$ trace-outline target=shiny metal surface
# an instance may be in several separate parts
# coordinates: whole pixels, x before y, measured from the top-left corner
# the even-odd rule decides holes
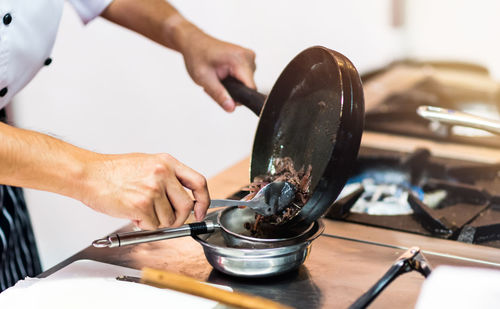
[[[299,247],[277,256],[277,251],[271,252],[269,256],[265,255],[260,256],[256,255],[237,257],[232,254],[226,255],[219,250],[208,247],[204,247],[204,251],[208,261],[214,268],[226,274],[238,277],[256,278],[273,276],[284,273],[297,268],[304,263],[309,253],[311,244]],[[266,250],[264,249],[254,249],[257,250]]]
[[[424,118],[432,121],[436,121],[443,124],[452,125],[456,125],[474,128],[484,130],[496,134],[500,134],[500,121],[498,121],[477,116],[459,111],[448,109],[432,106],[420,106],[417,110],[417,114]]]
[[[371,287],[387,270],[400,255],[413,245],[418,245],[423,251],[432,266],[446,265],[491,268],[500,270],[500,249],[472,245],[439,239],[434,239],[418,235],[375,228],[351,223],[324,220],[325,232],[331,235],[343,235],[347,237],[334,237],[324,234],[316,239],[304,264],[297,269],[278,276],[267,278],[241,278],[225,275],[211,266],[204,255],[203,249],[196,241],[187,237],[123,247],[101,249],[89,247],[69,258],[40,275],[45,277],[76,260],[87,259],[138,269],[150,267],[183,274],[203,281],[230,286],[235,290],[265,297],[298,308],[346,308]],[[419,273],[409,273],[402,276],[386,288],[372,304],[369,308],[414,308],[424,278]],[[118,232],[123,232],[132,230],[131,224]],[[402,248],[392,247],[388,244],[394,244]]]
[[[115,246],[114,246],[111,240],[107,238],[102,238],[104,239],[100,239],[96,240],[92,243],[93,247],[98,248],[117,247]]]
[[[149,231],[137,231],[122,233],[112,234],[103,239],[95,240],[92,245],[97,248],[103,248],[107,247],[111,248],[138,244],[143,243],[188,236],[198,232],[201,227],[204,233],[212,233],[219,226],[212,221],[208,220],[204,222],[202,227],[200,223],[191,224],[187,224],[177,228],[166,228]]]
[[[248,242],[235,246],[228,244],[222,232],[218,231],[212,234],[196,235],[192,237],[201,244],[208,262],[216,269],[226,274],[241,277],[250,277],[252,278],[272,276],[284,273],[296,268],[303,264],[309,253],[313,240],[320,236],[324,229],[322,221],[318,219],[308,233],[296,238],[292,241],[284,241],[260,243]]]
[[[348,309],[361,309],[365,308],[371,304],[385,288],[401,275],[413,271],[417,271],[423,275],[426,279],[432,271],[429,263],[418,247],[412,247],[400,256],[382,277],[366,292],[351,305]]]

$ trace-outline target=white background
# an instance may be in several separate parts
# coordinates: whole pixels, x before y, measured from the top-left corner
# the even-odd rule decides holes
[[[18,126],[51,134],[71,143],[102,153],[147,152],[168,152],[209,178],[250,154],[257,118],[242,107],[232,114],[226,114],[191,81],[185,70],[181,56],[139,36],[103,20],[98,19],[84,27],[70,6],[66,6],[51,63],[15,99],[11,111]],[[301,50],[314,45],[323,45],[345,54],[362,73],[404,57],[416,57],[475,61],[488,66],[495,75],[500,71],[499,45],[496,41],[500,27],[500,5],[493,1],[425,1],[407,0],[404,15],[404,27],[392,27],[392,0],[357,0],[353,1],[327,0],[249,0],[171,1],[183,14],[207,32],[219,38],[251,48],[257,53],[256,83],[261,91],[269,90],[285,65]],[[50,193],[25,190],[44,267],[48,268],[89,245],[94,240],[128,223],[92,211],[77,201]]]

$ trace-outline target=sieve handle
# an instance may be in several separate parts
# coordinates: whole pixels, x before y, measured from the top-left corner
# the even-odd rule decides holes
[[[188,224],[175,228],[166,228],[149,231],[143,231],[129,232],[113,234],[101,239],[95,240],[92,245],[97,248],[104,248],[106,247],[111,248],[137,244],[161,240],[162,240],[208,233],[212,233],[219,226],[212,221],[201,222]]]

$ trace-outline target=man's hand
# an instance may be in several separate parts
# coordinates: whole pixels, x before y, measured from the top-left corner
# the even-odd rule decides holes
[[[197,220],[203,219],[210,203],[206,180],[203,176],[178,161],[168,154],[137,154],[113,155],[103,155],[97,160],[88,164],[84,177],[88,190],[83,202],[95,210],[117,217],[122,217],[130,219],[139,227],[143,229],[155,229],[161,227],[176,227],[182,225],[186,220],[193,208]],[[185,187],[192,191],[195,200],[186,192]]]
[[[203,87],[206,92],[227,112],[232,112],[235,108],[235,103],[219,81],[230,75],[241,81],[250,88],[255,88],[253,77],[255,69],[255,55],[253,51],[239,46],[218,40],[206,34],[187,20],[172,6],[166,0],[114,0],[101,14],[104,18],[137,32],[167,47],[178,51],[183,55],[188,72],[195,83]]]
[[[187,70],[194,82],[203,87],[206,93],[211,97],[227,112],[233,112],[236,106],[235,103],[220,81],[229,75],[234,77],[242,82],[248,87],[256,89],[253,77],[255,69],[255,53],[248,49],[236,45],[221,41],[209,36],[198,29],[194,28],[186,37],[181,52],[183,55]]]
[[[0,123],[0,183],[14,186],[27,187],[61,194],[81,201],[95,210],[117,217],[132,219],[140,228],[149,229],[182,225],[190,213],[194,209],[196,219],[201,220],[205,215],[210,202],[206,181],[204,177],[167,154],[144,154],[138,153],[114,155],[106,155],[88,151],[41,133],[17,128]],[[189,195],[185,188],[192,191],[193,197]]]

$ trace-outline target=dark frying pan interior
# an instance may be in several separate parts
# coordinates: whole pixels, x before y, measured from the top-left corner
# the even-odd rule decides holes
[[[290,157],[294,163],[295,169],[312,167],[310,192],[311,196],[298,215],[285,225],[300,224],[304,226],[311,223],[323,215],[334,201],[344,186],[359,149],[364,119],[364,103],[362,86],[358,73],[350,61],[343,55],[327,48],[317,46],[306,49],[295,57],[282,72],[264,103],[263,98],[254,97],[249,99],[254,105],[258,101],[264,105],[260,113],[260,118],[254,141],[250,171],[251,182],[257,175],[272,175],[274,171],[273,163],[276,158]],[[241,102],[242,93],[234,93],[224,80],[226,87],[231,95],[235,94],[235,99]]]

